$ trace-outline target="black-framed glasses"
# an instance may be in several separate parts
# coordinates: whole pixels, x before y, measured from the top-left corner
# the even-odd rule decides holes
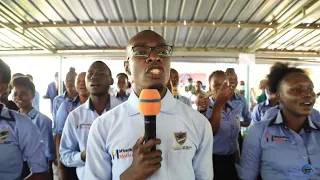
[[[173,46],[167,45],[161,45],[159,46],[154,47],[144,46],[136,46],[132,47],[130,52],[128,56],[128,60],[130,57],[141,58],[148,58],[150,55],[152,51],[158,52],[157,53],[160,58],[164,58],[172,56],[173,50]]]

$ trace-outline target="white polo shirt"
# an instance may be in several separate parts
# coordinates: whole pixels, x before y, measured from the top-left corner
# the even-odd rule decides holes
[[[162,151],[163,160],[161,163],[162,167],[150,178],[154,180],[162,180],[166,179],[171,180],[192,180],[196,179],[209,180],[213,179],[212,151],[213,141],[212,129],[210,124],[204,116],[173,97],[168,89],[165,96],[161,101],[162,105],[160,114],[157,117],[157,136],[161,141],[161,145],[156,147]],[[136,142],[144,132],[144,117],[139,113],[138,104],[139,100],[135,93],[131,93],[128,101],[102,115],[92,124],[88,139],[87,148],[87,154],[84,179],[105,179],[103,180],[119,179],[120,175],[132,164],[132,148]]]
[[[94,121],[99,115],[94,108],[90,98],[86,102],[74,110],[69,114],[63,129],[60,147],[59,150],[60,155],[60,159],[63,164],[68,167],[78,167],[76,168],[78,178],[81,180],[83,179],[83,173],[85,162],[81,158],[81,152],[85,150],[87,145],[87,140],[89,132],[91,125]],[[122,103],[119,100],[112,96],[109,96],[110,100],[105,109],[103,114],[113,108]]]

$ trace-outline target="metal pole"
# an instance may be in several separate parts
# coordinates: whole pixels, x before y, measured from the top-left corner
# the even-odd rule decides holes
[[[64,84],[62,77],[62,73],[63,69],[62,71],[63,67],[63,56],[59,56],[60,59],[59,64],[59,95],[62,95],[63,93],[63,82]]]
[[[250,108],[250,65],[246,65],[246,71],[247,69],[246,78],[246,83],[245,96],[247,103],[249,106]]]

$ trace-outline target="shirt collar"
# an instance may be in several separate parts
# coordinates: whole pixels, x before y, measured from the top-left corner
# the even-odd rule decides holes
[[[84,103],[84,107],[89,110],[94,111],[95,111],[95,109],[90,97],[89,97],[87,101]],[[111,102],[110,93],[108,96],[109,100],[106,106],[105,110],[108,111],[109,110],[111,106],[110,107]]]
[[[32,119],[34,119],[38,112],[34,107],[27,115]]]
[[[303,128],[305,131],[305,132],[309,133],[313,130],[320,131],[320,125],[319,125],[315,122],[313,122],[310,115],[309,115],[303,126]],[[277,115],[269,124],[269,126],[280,125],[282,125],[287,131],[288,129],[288,127],[287,127],[285,122],[283,121],[282,110],[280,110]]]
[[[240,94],[234,93],[234,97],[233,95],[232,100],[236,99],[237,100],[241,99],[239,95]]]
[[[2,120],[15,121],[10,111],[4,104],[0,103],[0,120]]]
[[[161,100],[161,107],[160,112],[161,112],[169,114],[174,114],[175,108],[177,100],[176,100],[168,89],[167,90],[166,94]],[[128,106],[128,112],[129,116],[132,116],[140,113],[139,108],[139,99],[137,95],[133,92],[132,92],[129,97],[128,102],[127,100]]]
[[[76,97],[72,99],[72,104],[76,106],[80,101],[80,97],[78,94]]]
[[[115,98],[116,96],[118,99],[119,95],[117,91],[115,94]],[[129,97],[129,94],[125,93],[124,99],[125,97]]]

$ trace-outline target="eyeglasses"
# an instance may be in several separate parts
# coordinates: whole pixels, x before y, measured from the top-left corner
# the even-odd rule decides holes
[[[153,50],[154,51],[155,51],[160,58],[166,58],[172,56],[173,48],[173,46],[166,45],[162,45],[160,46],[153,47],[145,46],[135,46],[131,48],[131,51],[128,57],[128,61],[130,58],[130,57],[141,58],[148,58]]]

